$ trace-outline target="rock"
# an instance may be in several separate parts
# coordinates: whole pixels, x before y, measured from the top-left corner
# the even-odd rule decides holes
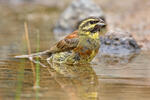
[[[69,6],[61,15],[54,29],[54,33],[56,37],[56,39],[59,39],[60,37],[63,38],[60,36],[64,36],[72,32],[76,29],[78,22],[87,17],[92,16],[100,17],[104,19],[104,15],[100,7],[97,5],[91,0],[74,0]]]
[[[18,5],[23,4],[29,2],[27,3],[32,3],[36,1],[34,0],[0,0],[1,3],[9,4],[14,5]]]
[[[25,5],[23,4],[29,5],[27,4],[32,5],[39,5],[46,6],[50,8],[59,8],[59,9],[63,8],[68,1],[69,0],[0,0],[0,4],[10,4],[8,5],[13,7],[17,5],[17,6],[20,5]]]
[[[122,31],[112,31],[108,32],[106,36],[102,37],[101,38],[101,43],[99,55],[98,55],[101,61],[109,62],[112,63],[116,62],[125,63],[130,61],[134,56],[140,52],[140,47],[137,43],[135,39],[132,37],[130,33]]]

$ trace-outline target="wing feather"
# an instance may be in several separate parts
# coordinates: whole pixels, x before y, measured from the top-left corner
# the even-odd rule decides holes
[[[53,53],[64,52],[65,51],[72,50],[77,47],[79,40],[78,35],[78,31],[74,31],[74,32],[66,37],[62,40],[60,41],[50,48],[50,52]]]

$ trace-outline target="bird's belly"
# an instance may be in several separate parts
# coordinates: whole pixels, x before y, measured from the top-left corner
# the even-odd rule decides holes
[[[90,45],[87,41],[85,44],[85,41],[82,45],[82,42],[78,47],[73,50],[64,52],[56,53],[57,54],[52,54],[51,59],[52,62],[60,63],[64,63],[73,64],[80,63],[84,64],[82,63],[87,63],[91,62],[94,57],[95,57],[98,52],[100,44],[99,45],[99,41],[92,41],[91,43],[90,41]]]
[[[83,63],[81,64],[86,63],[88,63],[94,58],[97,53],[98,52],[94,50],[92,51],[91,51],[87,53],[83,54],[84,53],[81,54],[73,51],[65,52],[57,53],[52,55],[50,59],[52,61],[50,62],[61,63],[72,64]]]
[[[79,56],[75,53],[72,51],[66,51],[68,52],[63,52],[57,53],[52,55],[50,59],[52,61],[50,62],[60,63],[64,63],[71,64],[78,63],[80,60]]]
[[[81,45],[77,47],[74,51],[80,55],[80,58],[86,60],[88,62],[89,62],[95,57],[98,52],[100,45],[99,41],[93,41],[89,42],[85,42],[84,44],[79,44]],[[87,41],[86,39],[85,41]]]

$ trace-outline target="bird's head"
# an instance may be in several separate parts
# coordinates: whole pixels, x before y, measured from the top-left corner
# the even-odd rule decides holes
[[[78,27],[79,33],[79,34],[93,36],[98,35],[97,37],[101,36],[100,35],[104,35],[106,31],[106,25],[105,21],[104,21],[101,19],[97,17],[91,17],[87,18],[81,21]]]

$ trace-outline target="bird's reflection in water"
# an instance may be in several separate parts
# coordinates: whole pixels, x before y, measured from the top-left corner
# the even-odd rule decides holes
[[[70,100],[98,100],[98,79],[94,71],[90,65],[74,65],[58,64],[54,63],[50,65],[52,66],[48,68],[47,68],[51,75],[55,80],[61,87],[66,93],[68,95],[69,99]]]

